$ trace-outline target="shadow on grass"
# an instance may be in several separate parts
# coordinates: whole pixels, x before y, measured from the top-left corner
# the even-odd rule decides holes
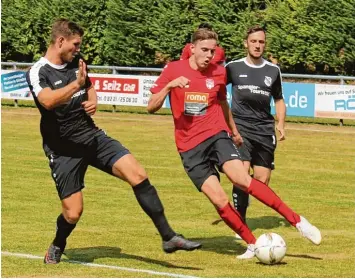
[[[323,260],[323,258],[311,256],[302,254],[303,255],[288,254],[285,255],[288,257],[303,258],[308,259],[319,260]]]
[[[256,262],[256,264],[264,266],[276,266],[287,265],[287,263],[286,262],[282,262],[271,264],[265,264],[261,262]]]
[[[213,252],[221,254],[232,255],[236,255],[244,253],[246,249],[246,245],[244,241],[240,240],[236,241],[233,231],[229,236],[221,236],[209,238],[200,238],[190,239],[192,240],[200,242],[204,245],[201,250]],[[284,218],[275,216],[261,216],[263,217],[249,218],[247,220],[248,225],[251,230],[260,229],[271,229],[279,227],[289,227],[291,226]],[[226,226],[224,222],[220,219],[219,219],[211,223],[211,225],[217,225]]]
[[[205,238],[189,238],[190,240],[195,241],[202,243],[202,247],[200,250],[206,251],[213,252],[220,254],[236,256],[237,254],[241,254],[245,252],[246,248],[246,244],[242,241],[235,241],[235,237],[232,235],[230,236],[221,236]]]
[[[260,229],[271,229],[281,227],[289,227],[291,226],[284,218],[275,216],[263,216],[261,217],[251,218],[247,218],[247,223],[249,227],[251,230]],[[210,223],[213,225],[223,224],[224,226],[224,222],[220,219]]]
[[[202,270],[199,268],[183,266],[178,266],[165,261],[162,261],[140,256],[123,253],[121,248],[117,247],[98,246],[96,247],[88,247],[82,248],[66,249],[65,254],[69,260],[74,261],[79,261],[91,263],[96,259],[103,258],[109,258],[128,259],[140,261],[145,262],[150,264],[154,264],[162,266],[169,268],[174,268],[190,270]]]

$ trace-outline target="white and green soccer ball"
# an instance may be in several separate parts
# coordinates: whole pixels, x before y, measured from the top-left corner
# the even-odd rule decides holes
[[[275,233],[265,233],[260,236],[257,240],[255,244],[255,254],[259,261],[265,264],[272,265],[280,262],[284,257],[286,253],[287,246],[283,238],[279,235]]]

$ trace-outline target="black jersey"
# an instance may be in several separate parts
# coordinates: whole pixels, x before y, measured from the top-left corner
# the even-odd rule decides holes
[[[41,119],[40,128],[43,139],[43,144],[46,155],[52,150],[61,153],[68,149],[75,149],[75,146],[82,146],[89,145],[94,138],[94,134],[97,129],[92,119],[85,111],[81,103],[88,99],[88,95],[87,90],[91,87],[91,83],[88,77],[85,84],[79,91],[74,94],[70,100],[66,103],[56,107],[52,110],[48,110],[39,103],[37,96],[41,90],[48,87],[54,90],[62,88],[75,80],[78,70],[78,57],[70,63],[61,65],[56,65],[49,62],[46,58],[43,57],[33,65],[26,75],[26,79],[37,106],[41,114]]]
[[[226,65],[227,77],[227,84],[232,83],[232,103],[231,108],[234,120],[237,126],[238,130],[254,134],[267,135],[274,135],[274,118],[271,113],[270,101],[272,96],[276,100],[283,98],[282,90],[280,69],[275,65],[263,59],[262,65],[250,65],[244,57],[243,59],[232,61]]]

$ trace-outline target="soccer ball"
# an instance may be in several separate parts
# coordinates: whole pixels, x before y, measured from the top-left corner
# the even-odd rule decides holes
[[[286,253],[287,247],[285,242],[283,238],[279,235],[275,233],[265,233],[260,236],[257,240],[255,244],[255,254],[259,261],[265,264],[269,264],[270,265],[275,264],[281,261],[284,257]]]

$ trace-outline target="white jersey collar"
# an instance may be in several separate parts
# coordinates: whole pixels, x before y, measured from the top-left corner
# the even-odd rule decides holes
[[[67,63],[61,65],[57,65],[50,62],[47,58],[43,57],[40,58],[41,62],[43,62],[51,66],[51,67],[59,70],[60,69],[64,69],[67,65]]]
[[[266,62],[266,61],[263,57],[262,59],[262,63],[258,65],[256,65],[248,63],[246,56],[245,58],[243,58],[244,63],[248,66],[254,68],[261,68],[265,66]]]

